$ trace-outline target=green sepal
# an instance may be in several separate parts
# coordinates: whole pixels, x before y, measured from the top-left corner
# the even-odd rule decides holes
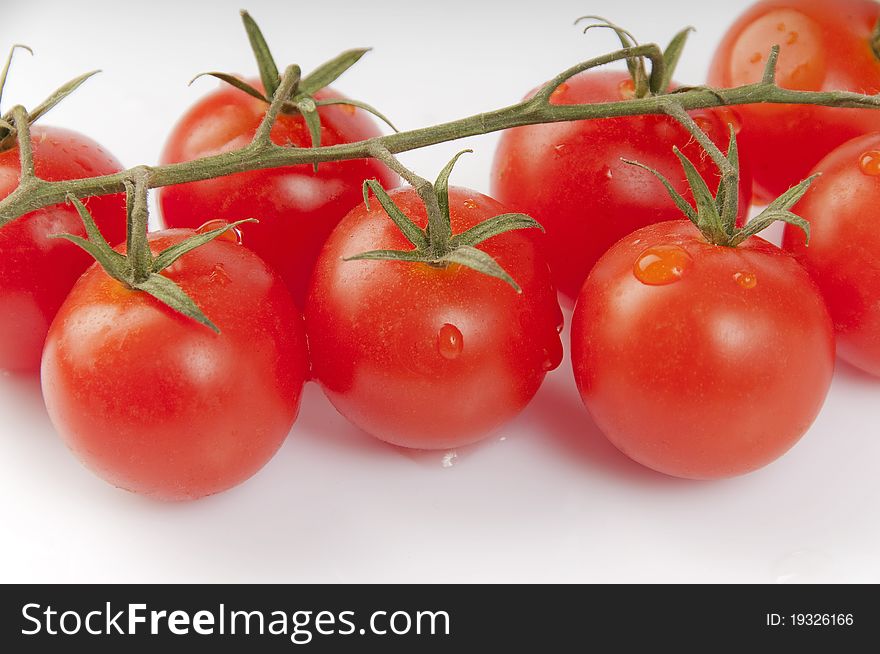
[[[417,250],[392,250],[374,250],[361,253],[347,257],[343,257],[343,261],[364,260],[382,260],[431,263],[431,259],[421,252]]]
[[[370,211],[367,189],[371,190],[380,203],[382,207],[404,236],[416,249],[421,250],[428,248],[429,244],[425,232],[420,228],[405,214],[400,210],[377,180],[365,180],[363,187],[365,204]]]
[[[801,217],[793,213],[791,209],[797,202],[801,200],[812,184],[821,175],[817,173],[808,178],[791,188],[778,198],[772,202],[757,216],[748,222],[742,229],[738,230],[731,242],[733,246],[738,245],[748,238],[759,233],[775,222],[784,222],[800,228],[804,231],[806,238],[806,244],[809,244],[811,234],[810,223]]]
[[[724,231],[728,233],[735,229],[737,216],[739,208],[739,190],[736,185],[738,184],[740,171],[738,149],[733,125],[729,125],[729,144],[726,158],[736,173],[734,178],[721,177],[716,196],[716,202]]]
[[[438,239],[444,244],[448,243],[452,237],[448,193],[448,184],[449,178],[454,167],[461,156],[467,153],[473,153],[473,150],[466,149],[459,152],[446,164],[437,177],[434,184],[434,188],[441,214],[444,220],[442,221],[443,233],[431,236]]]
[[[42,102],[33,110],[28,113],[28,123],[32,124],[63,100],[87,80],[101,71],[97,70],[84,74],[68,82],[57,89],[46,99]]]
[[[699,222],[698,226],[703,232],[707,229],[714,229],[720,226],[720,216],[713,195],[705,181],[689,158],[680,151],[678,147],[674,146],[673,151],[681,163],[694,198]]]
[[[50,234],[47,238],[60,238],[70,241],[91,255],[111,276],[116,277],[124,275],[127,269],[127,264],[125,256],[113,250],[101,233],[89,211],[79,199],[69,193],[66,199],[74,205],[83,223],[88,239],[68,233]]]
[[[257,62],[261,80],[263,84],[267,98],[272,98],[280,83],[280,75],[271,52],[259,27],[247,11],[241,10],[241,16],[253,53]]]
[[[269,98],[254,87],[242,80],[232,75],[226,73],[210,71],[212,72],[205,72],[195,76],[189,83],[189,86],[198,79],[205,76],[213,77],[222,81],[238,89],[259,100],[270,102]]]
[[[22,49],[27,51],[33,56],[33,50],[28,46],[21,44],[13,44],[10,50],[2,70],[0,73],[0,101],[2,101],[3,89],[4,91],[8,74],[14,54],[17,49]]]
[[[319,100],[314,103],[318,106],[343,105],[353,106],[364,110],[378,118],[384,122],[395,132],[399,132],[395,125],[383,114],[369,104],[359,101],[346,98],[333,98],[329,99]]]
[[[635,47],[639,45],[632,33],[603,17],[594,15],[581,16],[575,21],[575,25],[584,20],[594,20],[599,22],[588,25],[583,31],[585,33],[592,29],[611,29],[617,36],[623,49]],[[631,78],[634,82],[636,97],[644,97],[649,89],[649,82],[643,59],[639,56],[625,60]]]
[[[294,103],[298,111],[302,115],[310,135],[311,141],[311,147],[316,148],[320,147],[321,143],[321,125],[316,104],[313,98],[309,96],[300,96],[295,99]],[[319,164],[315,163],[314,168],[317,173],[318,165]]]
[[[675,71],[687,41],[689,34],[696,29],[692,27],[686,27],[674,36],[667,47],[664,51],[663,56],[665,67],[660,82],[659,93],[666,93],[673,79]]]
[[[487,253],[471,246],[461,245],[449,252],[438,260],[441,262],[454,263],[465,266],[483,274],[502,280],[511,286],[517,293],[521,293],[522,289],[512,277]]]
[[[172,309],[197,322],[209,328],[219,335],[220,330],[202,311],[190,297],[172,280],[158,273],[151,273],[147,279],[131,286],[133,288],[147,293]]]
[[[450,247],[455,248],[463,245],[475,246],[497,235],[511,231],[534,228],[544,231],[543,226],[528,215],[520,213],[507,213],[495,216],[451,238]]]
[[[185,254],[215,239],[231,229],[236,229],[239,225],[247,223],[258,223],[256,219],[250,218],[237,221],[207,232],[194,235],[177,244],[171,246],[162,251],[154,258],[152,267],[154,272],[159,272],[170,266],[178,259]]]
[[[620,160],[626,164],[635,166],[643,169],[654,175],[664,186],[677,207],[695,226],[699,227],[699,220],[696,212],[691,204],[676,190],[665,176],[655,169],[636,161],[623,158]]]
[[[300,81],[299,88],[300,92],[312,95],[331,84],[352,66],[360,60],[364,54],[370,50],[369,48],[359,48],[345,51],[336,57],[321,65]]]

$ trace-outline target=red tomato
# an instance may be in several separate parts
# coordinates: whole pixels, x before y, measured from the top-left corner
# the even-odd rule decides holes
[[[385,185],[394,186],[399,179],[383,165],[372,158],[322,163],[316,174],[311,164],[274,169],[249,171],[230,176],[162,188],[159,193],[159,203],[164,224],[170,227],[197,227],[210,219],[237,220],[256,217],[260,223],[241,225],[243,242],[279,272],[299,305],[303,304],[310,274],[324,241],[341,218],[362,199],[362,184],[365,179],[377,178]],[[179,122],[169,137],[162,158],[163,163],[175,163],[217,154],[245,146],[250,142],[266,111],[267,104],[231,87],[224,87],[199,101]],[[322,126],[321,144],[328,146],[362,140],[381,135],[372,118],[363,110],[349,106],[334,105],[318,108]],[[275,144],[297,147],[311,147],[311,140],[302,116],[280,114],[271,132]],[[317,100],[342,97],[328,89],[314,95]],[[252,79],[251,84],[262,92],[263,86]]]
[[[346,261],[342,258],[377,249],[408,249],[412,248],[375,199],[367,210],[363,204],[349,212],[330,237],[316,265],[305,313],[314,375],[335,407],[351,422],[380,439],[406,447],[427,449],[450,448],[476,441],[520,412],[536,393],[547,371],[558,366],[563,353],[558,333],[562,319],[548,269],[531,236],[523,232],[505,232],[479,245],[521,285],[521,295],[502,281],[458,265],[442,268],[423,263],[388,261]],[[507,210],[496,201],[477,192],[451,186],[449,202],[453,232],[458,233]],[[411,187],[389,193],[397,205],[421,228],[427,224],[425,207]]]
[[[695,164],[714,192],[719,179],[719,171],[691,135],[672,118],[661,116],[638,116],[630,117],[524,126],[503,132],[492,168],[492,192],[501,202],[536,219],[546,228],[545,250],[558,289],[574,300],[593,265],[616,241],[639,227],[681,216],[659,181],[620,159],[632,159],[656,169],[670,179],[677,190],[687,198],[692,197],[672,148],[676,144]],[[633,97],[633,84],[626,72],[589,72],[572,77],[553,94],[553,103],[560,104],[617,101]],[[691,112],[695,120],[724,152],[728,147],[728,129],[715,112],[707,110]],[[744,160],[742,177],[745,181],[740,198],[740,215],[744,218],[750,201],[748,165]]]
[[[73,452],[93,471],[113,485],[164,500],[194,499],[231,488],[255,474],[280,447],[297,415],[301,390],[308,368],[302,319],[281,279],[251,251],[228,241],[216,240],[186,254],[162,273],[177,283],[221,330],[220,335],[164,306],[144,292],[128,290],[95,264],[75,285],[50,328],[42,364],[43,393],[52,422]],[[150,235],[150,248],[157,252],[194,233],[190,230],[171,230]]]
[[[880,4],[870,0],[765,0],[752,6],[730,28],[718,46],[709,74],[709,85],[729,87],[755,83],[761,80],[772,45],[780,45],[776,83],[785,88],[812,91],[843,90],[874,94],[880,91],[880,62],[870,46],[871,34],[880,16]],[[743,129],[739,136],[740,150],[752,161],[755,198],[767,203],[808,176],[809,170],[835,147],[856,136],[880,129],[880,112],[799,105],[749,105],[737,109],[743,117]]]
[[[818,289],[794,258],[757,236],[734,248],[710,245],[689,221],[672,221],[640,229],[616,244],[593,269],[578,299],[572,323],[572,359],[577,386],[598,427],[626,455],[648,467],[680,478],[711,479],[743,474],[770,463],[794,445],[814,421],[829,389],[834,363],[833,328]]]
[[[85,228],[73,205],[58,204],[28,213],[0,229],[0,368],[21,371],[37,371],[47,330],[59,307],[75,282],[93,260],[77,246],[65,240],[49,238],[53,234],[70,233],[85,237]],[[93,141],[78,133],[57,128],[33,126],[32,143],[36,175],[47,181],[69,180],[119,172],[122,165]],[[112,242],[123,240],[125,233],[125,202],[121,195],[88,198],[85,202],[103,235]],[[7,197],[17,187],[20,176],[19,150],[15,147],[0,153],[0,199]]]
[[[880,134],[872,134],[855,139],[836,149],[817,165],[816,171],[824,174],[814,182],[810,191],[793,210],[811,223],[811,238],[808,248],[802,232],[786,227],[783,245],[806,267],[821,290],[834,323],[840,357],[871,374],[880,376],[880,238],[874,218],[880,198]]]

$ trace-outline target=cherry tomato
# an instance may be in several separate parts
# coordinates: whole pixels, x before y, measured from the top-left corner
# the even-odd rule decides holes
[[[792,447],[814,422],[829,388],[835,361],[832,326],[819,291],[795,258],[757,236],[734,248],[710,245],[689,221],[672,221],[642,228],[620,241],[596,265],[580,293],[573,317],[571,349],[575,378],[583,400],[598,426],[616,447],[639,463],[672,476],[709,480],[746,473],[768,464]]]
[[[70,233],[85,237],[85,228],[73,205],[58,204],[28,213],[0,229],[0,368],[18,371],[37,371],[47,330],[59,307],[75,282],[93,260],[76,245],[62,239],[49,238],[53,234]],[[122,165],[93,141],[75,132],[51,127],[33,126],[31,138],[36,175],[47,181],[69,180],[119,172]],[[85,202],[102,233],[111,242],[119,242],[125,235],[125,202],[121,195],[88,198]],[[15,147],[0,153],[0,199],[7,197],[17,187],[20,176],[19,150]]]
[[[492,194],[501,202],[538,220],[546,228],[545,249],[557,288],[573,300],[597,259],[623,236],[644,225],[680,217],[680,213],[657,180],[620,160],[624,158],[641,162],[663,173],[686,198],[692,197],[672,148],[676,144],[696,165],[713,190],[717,188],[718,170],[689,133],[672,118],[661,116],[638,116],[525,126],[503,132],[492,168]],[[559,104],[618,101],[633,98],[633,82],[625,72],[587,72],[571,78],[553,94],[552,102]],[[695,120],[722,150],[727,149],[729,131],[717,112],[706,110],[691,112]],[[749,182],[744,183],[740,199],[740,215],[744,217],[750,204]],[[749,180],[748,162],[742,161],[742,179]],[[736,121],[733,113],[725,113],[725,120]]]
[[[476,441],[520,412],[536,393],[547,371],[558,366],[563,353],[558,333],[562,318],[548,269],[531,236],[521,231],[501,234],[480,244],[522,287],[521,295],[504,282],[456,264],[443,268],[421,263],[390,261],[346,261],[342,258],[377,249],[410,249],[410,245],[374,199],[369,210],[362,204],[351,211],[333,232],[319,258],[307,302],[306,317],[314,376],[336,408],[351,422],[380,439],[401,446],[425,449],[450,448]],[[449,201],[453,233],[458,233],[507,210],[498,202],[473,190],[450,187]],[[426,210],[415,191],[409,188],[390,192],[393,202],[421,228],[427,224]]]
[[[793,210],[811,223],[811,239],[807,248],[803,234],[786,226],[783,244],[808,270],[821,290],[832,318],[837,336],[838,352],[843,359],[872,374],[880,376],[880,237],[874,217],[880,198],[880,133],[856,138],[836,149],[818,164],[815,171],[824,173],[814,182],[810,191]]]
[[[772,45],[780,45],[776,81],[784,88],[812,91],[844,90],[872,94],[880,92],[880,61],[871,48],[871,35],[880,16],[880,4],[871,0],[765,0],[752,6],[733,24],[719,44],[711,65],[708,84],[727,88],[761,81]],[[751,105],[737,108],[744,121],[739,139],[740,150],[752,161],[755,198],[763,202],[773,199],[806,177],[810,169],[835,147],[856,136],[880,129],[880,112],[801,105]]]
[[[295,419],[308,366],[302,319],[281,279],[250,250],[219,238],[186,254],[162,273],[177,283],[221,330],[220,335],[166,307],[144,292],[129,290],[95,264],[75,285],[50,328],[42,364],[43,392],[51,420],[72,451],[95,473],[113,485],[163,500],[193,499],[228,489],[255,474],[280,447]],[[150,248],[157,252],[194,233],[190,230],[170,230],[150,235]]]
[[[209,219],[222,219],[229,222],[254,217],[260,222],[241,226],[243,242],[280,273],[298,304],[302,306],[312,268],[325,239],[342,217],[362,199],[361,187],[365,179],[378,178],[384,185],[393,186],[399,179],[383,165],[372,158],[320,164],[317,174],[310,164],[245,172],[230,176],[161,188],[159,202],[164,225],[171,227],[197,227]],[[199,101],[179,122],[168,139],[162,158],[163,163],[175,163],[217,154],[246,146],[251,140],[266,111],[266,103],[232,87],[224,87]],[[318,108],[321,124],[321,144],[327,146],[362,140],[381,135],[372,118],[363,110],[349,106],[333,105]],[[295,147],[311,147],[311,139],[302,116],[280,114],[270,134],[275,144]],[[314,95],[317,100],[342,97],[328,88]],[[262,85],[252,79],[251,84],[262,92]]]

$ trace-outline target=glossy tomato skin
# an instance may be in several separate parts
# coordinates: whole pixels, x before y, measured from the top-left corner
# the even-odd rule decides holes
[[[641,464],[672,476],[697,479],[715,479],[748,473],[769,463],[791,448],[811,425],[823,403],[831,381],[834,362],[834,343],[831,323],[818,289],[795,259],[757,236],[734,248],[709,245],[689,222],[673,221],[642,228],[617,243],[594,267],[578,299],[572,323],[571,349],[575,378],[583,400],[598,426],[616,447]],[[658,270],[648,264],[673,252],[675,266]]]
[[[73,205],[58,204],[28,213],[0,229],[0,369],[33,372],[39,371],[41,353],[48,328],[59,307],[75,282],[93,260],[77,246],[62,239],[51,239],[50,234],[70,233],[85,237],[84,225]],[[32,145],[36,175],[47,181],[67,180],[120,172],[121,164],[92,140],[78,133],[58,128],[38,126],[32,127]],[[110,242],[120,241],[125,235],[125,204],[121,195],[88,198],[85,202],[99,228]],[[0,153],[0,200],[14,191],[20,178],[19,149],[15,147]]]
[[[520,295],[505,283],[456,264],[442,269],[422,263],[386,261],[346,261],[342,258],[375,249],[412,249],[374,198],[369,211],[362,205],[352,210],[332,234],[318,260],[307,303],[306,318],[314,376],[332,403],[351,422],[380,439],[401,446],[422,449],[450,448],[475,442],[519,413],[536,393],[546,373],[560,363],[562,352],[558,331],[562,318],[547,266],[535,245],[535,236],[522,231],[500,234],[477,246],[495,258],[523,288]],[[453,233],[458,233],[507,210],[487,196],[462,188],[449,188]],[[423,228],[427,222],[424,206],[412,188],[394,190],[391,195],[400,208]]]
[[[265,170],[256,170],[214,179],[162,188],[158,194],[162,219],[165,226],[197,228],[208,220],[221,219],[229,222],[255,217],[260,222],[241,226],[243,242],[280,273],[297,303],[302,306],[312,268],[325,239],[342,217],[362,199],[362,184],[365,179],[378,179],[386,188],[396,185],[398,178],[382,164],[372,159],[322,163],[316,174],[310,164]],[[251,141],[266,111],[267,104],[231,87],[225,86],[196,103],[182,118],[169,136],[162,158],[163,163],[177,163],[242,148]],[[348,106],[326,106],[318,109],[322,126],[321,144],[326,146],[362,140],[381,135],[376,124],[365,111]],[[301,116],[280,114],[271,133],[272,142],[284,146],[311,147],[311,139]],[[314,95],[317,100],[342,97],[328,88]],[[260,83],[252,80],[253,85],[262,90]]]
[[[782,246],[794,255],[810,273],[823,294],[835,327],[839,356],[848,362],[874,375],[880,376],[880,236],[875,217],[880,198],[880,133],[857,138],[836,149],[817,165],[815,171],[822,173],[802,200],[793,210],[811,223],[811,240],[806,247],[804,233],[786,226]]]
[[[503,132],[492,167],[492,195],[505,204],[538,220],[547,229],[544,245],[557,288],[573,301],[593,265],[616,241],[644,225],[679,218],[680,213],[658,180],[642,169],[622,162],[623,158],[637,161],[662,172],[685,197],[692,197],[672,148],[676,144],[693,161],[714,192],[719,178],[718,169],[684,128],[666,116],[638,116],[525,126]],[[619,101],[633,97],[632,82],[625,72],[587,72],[569,79],[552,97],[555,104]],[[724,152],[727,148],[729,132],[726,121],[738,122],[731,110],[723,114],[704,109],[691,114],[700,126]],[[745,217],[751,200],[749,162],[743,158],[739,216]]]
[[[842,90],[873,94],[880,92],[880,62],[871,49],[870,37],[880,15],[880,4],[871,0],[765,0],[750,7],[729,29],[719,44],[710,68],[709,85],[728,87],[760,82],[772,45],[780,45],[776,83],[785,88],[812,91]],[[738,108],[744,122],[739,139],[740,150],[752,160],[755,199],[767,203],[802,180],[819,160],[840,144],[859,135],[880,129],[880,114],[870,111],[798,105],[751,105]]]
[[[280,277],[247,248],[217,239],[183,256],[164,273],[188,293],[221,330],[220,335],[157,302],[145,293],[128,290],[95,265],[77,282],[50,328],[42,363],[42,386],[48,412],[59,434],[85,465],[114,486],[162,500],[192,500],[231,488],[255,474],[280,447],[297,415],[301,391],[308,367],[303,321]],[[189,230],[168,230],[150,236],[151,249],[157,252],[193,233]]]

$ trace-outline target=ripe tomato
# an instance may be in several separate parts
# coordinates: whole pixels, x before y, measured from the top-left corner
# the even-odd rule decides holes
[[[672,476],[709,480],[746,473],[769,463],[793,446],[814,421],[829,388],[834,364],[833,328],[818,289],[794,257],[756,236],[735,248],[710,245],[689,221],[671,221],[639,229],[615,245],[594,267],[578,299],[572,323],[572,359],[577,386],[598,427],[620,451],[642,464]]]
[[[672,148],[676,144],[695,164],[714,192],[719,179],[718,170],[691,135],[672,118],[661,116],[636,116],[630,117],[525,126],[503,132],[492,168],[492,194],[504,204],[535,218],[546,228],[545,249],[557,288],[574,300],[593,265],[616,241],[639,227],[681,216],[659,181],[620,160],[634,159],[663,173],[687,199],[692,197]],[[619,101],[633,97],[633,83],[626,72],[587,72],[571,78],[552,95],[554,104]],[[723,151],[727,149],[728,129],[717,113],[707,110],[691,112],[694,119]],[[743,159],[740,213],[744,218],[750,202],[748,162]]]
[[[709,77],[709,85],[728,87],[760,82],[772,46],[780,45],[776,83],[785,88],[812,91],[846,90],[874,94],[880,91],[880,61],[871,48],[871,34],[880,16],[880,4],[871,0],[764,0],[753,5],[730,28],[720,43],[712,61]],[[750,105],[738,108],[744,121],[739,140],[741,152],[752,160],[755,198],[764,202],[776,197],[805,178],[812,167],[835,147],[856,136],[880,129],[880,112],[801,105]]]
[[[794,210],[811,223],[811,239],[807,248],[803,234],[786,226],[783,244],[807,269],[822,292],[834,324],[837,336],[838,352],[843,359],[872,374],[880,376],[880,237],[873,219],[880,199],[880,135],[872,134],[855,139],[836,149],[817,165],[816,171],[824,173]]]
[[[85,230],[77,212],[72,205],[58,204],[28,213],[0,229],[0,368],[19,371],[37,371],[47,330],[59,307],[75,282],[93,260],[79,248],[66,240],[48,238],[53,234],[70,233],[85,237]],[[47,181],[67,180],[120,172],[121,164],[93,141],[75,132],[51,127],[33,126],[32,145],[36,175]],[[89,198],[85,201],[103,235],[112,242],[123,240],[125,233],[125,203],[122,195]],[[20,176],[19,150],[15,147],[0,153],[0,200],[17,188]]]
[[[94,264],[77,282],[50,328],[42,364],[43,392],[51,420],[72,451],[95,473],[117,487],[165,500],[193,499],[228,489],[255,474],[278,450],[295,419],[308,366],[302,319],[278,275],[247,248],[218,239],[186,254],[163,272],[186,292],[221,330],[220,335],[166,307],[144,292],[128,290]],[[192,235],[192,230],[170,230],[150,235],[150,247],[155,253]]]
[[[450,448],[474,442],[521,411],[537,391],[547,371],[557,367],[563,354],[558,332],[562,319],[546,263],[537,250],[532,236],[522,232],[506,232],[480,244],[523,288],[520,295],[503,281],[455,264],[443,268],[424,263],[366,260],[346,261],[342,258],[377,249],[410,249],[410,244],[374,199],[369,210],[362,204],[351,211],[331,235],[317,263],[306,306],[306,319],[314,376],[336,408],[354,424],[381,439],[397,445],[425,449]],[[449,203],[453,233],[458,233],[507,210],[495,200],[468,189],[449,187]],[[405,187],[389,194],[401,210],[423,229],[428,221],[425,207],[415,191]]]
[[[241,226],[243,243],[252,249],[279,272],[299,305],[303,304],[310,274],[324,241],[342,217],[362,199],[361,188],[364,179],[377,178],[385,185],[396,185],[397,177],[373,158],[320,164],[317,174],[310,164],[245,172],[230,176],[162,188],[158,195],[164,225],[171,227],[197,227],[210,219],[237,220],[255,217],[260,222]],[[162,158],[163,163],[175,163],[221,153],[245,146],[250,142],[266,111],[266,103],[232,87],[224,87],[199,101],[179,122],[168,139]],[[351,106],[334,105],[320,107],[318,111],[321,121],[321,144],[327,146],[362,140],[381,135],[372,118],[363,110]],[[271,132],[273,143],[295,147],[311,147],[311,139],[302,116],[280,114]],[[314,94],[317,100],[342,97],[328,89]],[[252,80],[251,85],[262,92],[264,86]]]

